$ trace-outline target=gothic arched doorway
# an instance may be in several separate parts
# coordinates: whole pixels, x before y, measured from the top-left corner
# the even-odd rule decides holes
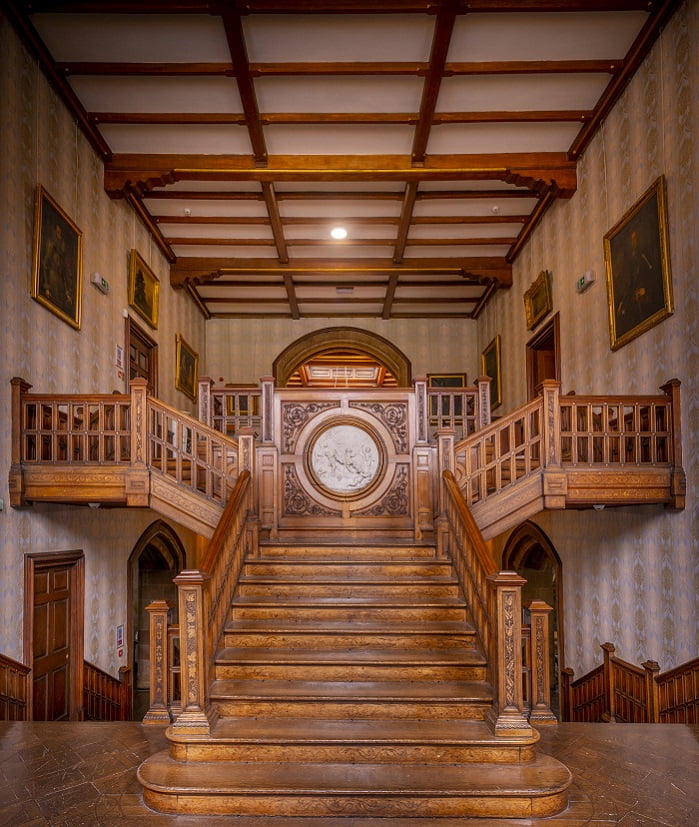
[[[308,384],[314,373],[319,378],[313,383],[318,387],[330,385],[355,386],[359,383],[364,387],[396,386],[409,387],[412,380],[410,360],[388,340],[376,334],[361,329],[346,327],[336,327],[318,330],[299,338],[284,349],[274,361],[273,371],[276,387],[285,387],[297,384]]]
[[[150,623],[146,608],[154,599],[165,599],[174,606],[174,619],[177,613],[177,587],[172,581],[175,576],[185,568],[185,550],[178,536],[168,524],[158,519],[145,530],[135,545],[128,562],[129,627],[127,640],[131,641],[131,663],[133,670],[134,702],[133,707],[133,720],[142,720],[149,707]]]
[[[526,607],[533,599],[542,599],[552,607],[549,626],[549,644],[551,656],[550,673],[552,680],[552,704],[554,712],[558,713],[558,704],[560,680],[560,671],[563,663],[564,647],[562,592],[562,569],[560,559],[552,543],[543,531],[534,522],[526,521],[513,531],[504,548],[502,565],[504,570],[514,570],[527,580],[522,592],[522,604]]]

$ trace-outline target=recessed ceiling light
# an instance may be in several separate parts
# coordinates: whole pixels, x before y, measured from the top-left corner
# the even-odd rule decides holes
[[[331,235],[333,239],[338,240],[342,240],[346,238],[348,234],[347,229],[341,226],[335,226],[331,231]]]

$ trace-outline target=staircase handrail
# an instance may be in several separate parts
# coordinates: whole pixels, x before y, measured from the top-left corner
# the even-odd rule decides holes
[[[496,734],[506,736],[531,732],[531,727],[524,714],[521,588],[526,581],[514,572],[500,571],[488,553],[483,537],[465,501],[453,473],[446,468],[442,476],[446,493],[444,499],[448,533],[445,551],[450,555],[472,617],[477,638],[487,659],[493,691],[493,707],[489,716],[489,720]]]

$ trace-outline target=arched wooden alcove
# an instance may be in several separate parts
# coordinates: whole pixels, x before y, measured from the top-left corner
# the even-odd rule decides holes
[[[392,373],[399,387],[409,387],[412,380],[410,360],[396,346],[382,336],[365,330],[348,327],[335,327],[323,329],[304,335],[285,348],[273,362],[273,374],[276,386],[280,388],[287,386],[290,378],[302,365],[323,353],[332,350],[344,349],[369,355]]]
[[[543,530],[533,522],[527,521],[516,528],[508,539],[503,552],[502,566],[504,570],[513,570],[528,580],[522,591],[522,603],[525,607],[532,599],[542,599],[554,608],[550,616],[550,649],[552,654],[551,673],[553,680],[554,705],[557,705],[558,688],[560,684],[560,671],[564,664],[564,638],[562,588],[562,565],[554,546]]]

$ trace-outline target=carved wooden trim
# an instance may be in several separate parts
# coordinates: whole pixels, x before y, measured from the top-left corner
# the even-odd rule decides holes
[[[374,402],[350,401],[350,407],[366,411],[370,413],[385,425],[391,436],[397,453],[406,453],[409,447],[408,438],[408,402]]]
[[[168,614],[171,608],[171,604],[164,600],[157,600],[150,603],[146,608],[149,614],[150,636],[150,699],[149,708],[143,720],[147,724],[170,724],[167,695],[168,675],[169,668],[167,638]]]
[[[407,516],[410,512],[409,485],[409,466],[405,464],[397,464],[395,468],[393,478],[389,489],[377,503],[363,510],[355,512],[355,516]]]
[[[284,464],[284,475],[283,516],[327,516],[338,517],[342,515],[341,510],[327,508],[314,501],[306,492],[301,485],[294,464]]]
[[[304,425],[315,416],[327,410],[339,408],[341,404],[339,400],[329,402],[282,402],[281,406],[282,432],[282,453],[294,453],[299,434]]]

